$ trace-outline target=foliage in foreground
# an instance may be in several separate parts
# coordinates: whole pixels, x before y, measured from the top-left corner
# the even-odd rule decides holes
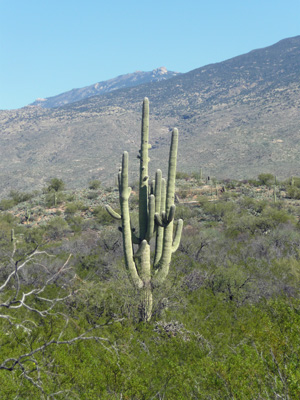
[[[66,215],[55,216],[45,225],[34,228],[27,224],[19,225],[16,217],[3,213],[0,219],[1,230],[0,245],[2,263],[8,265],[11,227],[19,239],[17,256],[22,259],[38,243],[48,241],[44,246],[54,256],[47,265],[49,271],[55,270],[71,252],[70,266],[77,279],[52,282],[45,293],[50,298],[72,291],[72,295],[55,307],[52,314],[45,318],[35,313],[34,320],[29,311],[10,314],[15,318],[13,327],[8,320],[0,319],[1,360],[23,354],[25,349],[35,349],[57,337],[68,340],[88,332],[104,340],[75,341],[66,346],[54,345],[46,347],[26,362],[26,374],[43,388],[43,392],[26,378],[22,369],[0,370],[0,398],[9,399],[47,398],[58,399],[214,399],[298,399],[300,395],[300,303],[299,294],[300,272],[300,233],[298,219],[298,204],[289,199],[273,202],[272,197],[261,197],[251,187],[237,187],[241,192],[227,192],[218,197],[200,195],[198,204],[177,206],[177,215],[185,220],[181,244],[171,263],[169,279],[154,295],[153,320],[149,323],[139,323],[138,307],[139,297],[128,281],[122,265],[121,238],[109,221],[102,222],[103,209],[96,210],[98,220],[81,218],[79,231],[73,219],[86,211],[74,198],[66,206]],[[21,276],[25,289],[42,277],[34,264],[32,272]],[[16,326],[30,319],[34,322],[27,326],[31,331]],[[35,297],[30,305],[41,306],[40,300]],[[1,267],[1,282],[7,270]]]
[[[46,392],[53,393],[64,391],[53,398],[108,399],[146,399],[151,398],[190,399],[254,399],[299,398],[300,392],[299,351],[300,305],[298,301],[284,298],[262,301],[256,305],[234,306],[213,295],[209,290],[200,290],[191,295],[188,304],[189,312],[169,313],[167,317],[168,322],[162,321],[135,325],[124,321],[102,329],[102,334],[108,337],[113,346],[105,348],[98,342],[76,342],[67,349],[59,347],[46,349],[38,358],[41,368],[41,381]],[[5,371],[2,375],[0,392],[3,399],[39,397],[39,390],[23,379],[21,371],[9,372]],[[48,321],[40,326],[44,336],[48,330],[59,329],[55,321]],[[32,375],[36,374],[34,362],[32,364]],[[21,347],[21,343],[14,343],[14,349]],[[76,324],[74,320],[73,330],[77,331]],[[44,367],[48,372],[43,372]]]

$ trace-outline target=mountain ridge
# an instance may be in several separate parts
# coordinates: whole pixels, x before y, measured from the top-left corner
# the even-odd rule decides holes
[[[94,96],[98,95],[102,95],[109,92],[123,88],[131,87],[150,82],[154,82],[169,79],[181,73],[169,71],[164,67],[160,67],[148,72],[138,71],[132,73],[120,75],[114,78],[104,81],[97,82],[97,83],[80,88],[76,88],[47,98],[39,98],[29,105],[34,106],[39,106],[45,108],[54,108],[62,106]]]

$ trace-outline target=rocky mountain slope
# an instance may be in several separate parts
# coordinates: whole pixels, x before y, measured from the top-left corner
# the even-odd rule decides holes
[[[250,52],[223,62],[206,66],[164,81],[149,83],[129,88],[117,90],[54,109],[46,109],[31,106],[20,109],[0,112],[1,192],[13,188],[31,189],[41,187],[47,178],[56,176],[65,180],[70,187],[81,187],[94,177],[112,184],[118,169],[122,152],[126,149],[130,154],[130,178],[133,182],[137,179],[133,172],[139,163],[136,157],[140,135],[141,106],[143,97],[149,97],[151,109],[150,127],[151,159],[151,174],[158,167],[166,170],[171,128],[179,127],[180,137],[178,169],[182,171],[197,171],[202,166],[204,174],[224,178],[251,178],[262,172],[271,172],[281,178],[293,175],[300,175],[300,112],[300,36],[280,41],[272,46]]]
[[[149,72],[137,71],[133,73],[122,75],[112,79],[81,88],[73,89],[55,96],[43,99],[38,99],[30,105],[40,106],[44,108],[51,108],[58,107],[78,101],[97,95],[101,95],[118,89],[137,86],[141,84],[165,80],[180,74],[177,72],[169,71],[164,67],[160,67]]]

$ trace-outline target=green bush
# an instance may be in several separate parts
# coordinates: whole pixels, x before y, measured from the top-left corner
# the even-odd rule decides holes
[[[70,233],[70,228],[67,222],[62,218],[58,216],[50,220],[50,221],[46,227],[46,235],[51,239],[57,240],[63,238],[69,231]]]
[[[176,174],[176,179],[186,179],[186,181],[189,177],[189,174],[184,172],[177,171]]]
[[[300,188],[300,177],[291,177],[291,179],[290,177],[286,183],[289,185],[296,186],[298,188]]]
[[[69,214],[66,219],[70,229],[75,233],[80,233],[82,230],[83,225],[84,221],[82,217],[80,216],[74,216],[73,214]]]
[[[52,191],[46,195],[45,202],[46,207],[51,208],[56,206],[60,204],[65,200],[65,196],[64,193]]]
[[[32,193],[23,193],[15,190],[11,190],[9,196],[14,200],[15,204],[19,204],[19,203],[27,201],[33,198],[34,194]]]
[[[268,201],[266,200],[256,200],[250,197],[246,197],[245,195],[240,201],[240,206],[244,209],[249,210],[250,212],[254,214],[256,213],[260,213],[267,207],[268,203]]]
[[[92,191],[87,194],[87,198],[91,200],[94,200],[98,198],[98,193],[96,191]]]
[[[297,186],[291,185],[286,188],[286,194],[288,198],[299,200],[300,198],[300,190]]]
[[[101,184],[101,182],[100,181],[95,179],[96,180],[91,180],[89,183],[89,189],[94,190],[96,190],[100,188]]]
[[[261,185],[261,181],[253,179],[249,179],[248,181],[249,185],[256,187],[260,186]]]
[[[75,203],[78,209],[79,210],[83,212],[87,211],[90,208],[81,201],[76,201]]]
[[[220,201],[218,202],[205,202],[202,206],[204,212],[210,215],[216,220],[220,220],[228,213],[232,212],[236,207],[236,205],[232,202],[226,202]]]
[[[268,186],[272,184],[274,184],[275,180],[275,176],[269,173],[260,173],[262,174],[258,175],[258,180],[260,183],[260,185],[264,185]]]
[[[62,179],[56,178],[52,178],[50,181],[49,186],[48,184],[47,191],[49,192],[54,191],[56,192],[64,190],[65,186],[65,184]]]
[[[78,210],[78,205],[75,203],[68,203],[65,209],[65,214],[70,215],[74,215]]]
[[[12,208],[16,205],[15,201],[12,199],[2,199],[0,202],[0,209],[1,211],[5,211]]]

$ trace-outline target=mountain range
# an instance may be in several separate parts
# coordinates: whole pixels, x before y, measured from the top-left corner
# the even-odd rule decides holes
[[[137,71],[133,73],[122,75],[112,79],[105,81],[98,82],[98,83],[81,88],[71,90],[49,98],[39,98],[30,105],[39,106],[46,108],[51,108],[58,107],[78,101],[97,95],[101,95],[118,89],[137,86],[145,83],[154,82],[165,80],[180,74],[177,72],[169,71],[164,67],[160,67],[149,72]]]
[[[0,111],[1,192],[16,189],[28,190],[42,187],[47,179],[54,177],[62,178],[71,188],[85,186],[89,180],[97,178],[111,185],[117,172],[123,150],[130,151],[130,178],[133,183],[138,175],[133,173],[138,167],[137,154],[140,138],[141,104],[146,95],[150,101],[150,111],[151,175],[158,166],[166,172],[171,129],[176,126],[179,130],[180,138],[177,170],[189,172],[203,170],[204,174],[221,178],[252,178],[263,172],[271,172],[281,178],[300,174],[299,154],[300,150],[300,36],[283,40],[271,46],[253,51],[216,64],[212,64],[160,81],[144,83],[133,87],[121,88],[60,106],[51,105],[39,107],[31,105],[17,110]]]

